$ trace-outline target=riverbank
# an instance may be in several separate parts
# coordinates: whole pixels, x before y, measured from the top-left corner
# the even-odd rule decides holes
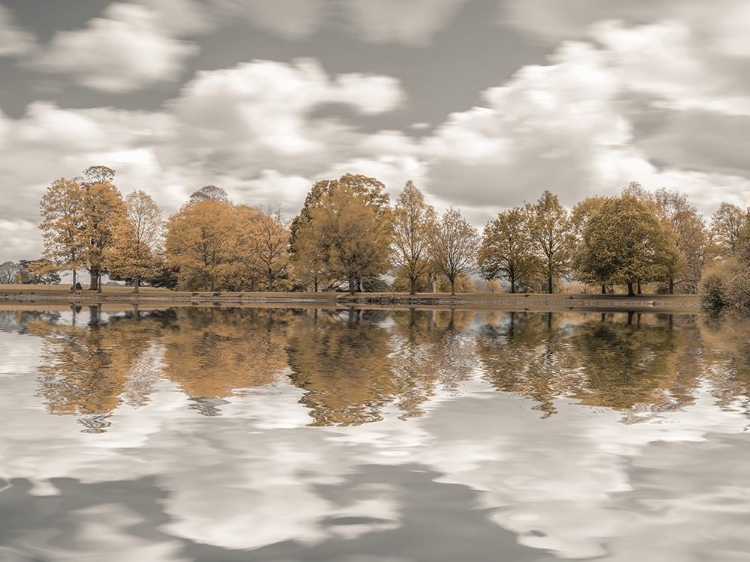
[[[551,294],[465,293],[452,295],[445,293],[424,293],[413,295],[402,293],[359,293],[351,296],[346,293],[280,292],[192,292],[150,288],[142,288],[139,293],[134,293],[131,287],[104,287],[102,293],[85,290],[71,292],[69,286],[9,285],[0,287],[0,300],[4,305],[55,304],[77,304],[84,305],[109,304],[146,305],[150,307],[181,306],[294,306],[298,305],[319,306],[434,307],[529,310],[582,310],[671,312],[676,311],[694,312],[700,308],[698,295],[641,295],[637,296],[589,294]]]

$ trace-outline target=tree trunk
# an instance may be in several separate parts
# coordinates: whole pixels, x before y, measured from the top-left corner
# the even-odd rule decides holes
[[[94,291],[99,291],[99,270],[93,267],[90,271],[90,285],[89,290]]]
[[[72,289],[74,290],[76,289],[77,277],[77,272],[74,268],[72,271],[73,272]]]
[[[634,287],[633,283],[632,282],[628,282],[627,284],[628,292],[628,296],[635,296]]]
[[[451,277],[449,279],[451,286],[451,296],[454,296],[455,294],[455,283],[456,277]]]
[[[669,281],[669,294],[672,295],[674,294],[674,286],[675,288],[674,278],[670,276]]]
[[[516,293],[516,285],[515,276],[513,275],[510,276],[511,289],[510,293]]]
[[[140,276],[136,275],[134,279],[134,291],[135,293],[139,293]]]
[[[349,293],[350,295],[354,295],[356,290],[356,284],[355,286],[356,281],[354,277],[355,276],[350,276],[348,280],[349,288]]]
[[[410,295],[415,295],[416,291],[416,278],[412,276],[411,278],[410,276]]]
[[[601,294],[606,294],[606,286],[603,282],[601,285]]]
[[[553,279],[552,275],[548,275],[548,293],[551,294],[553,293]]]
[[[317,293],[319,289],[319,280],[317,272],[314,276],[313,280],[314,288],[314,292]]]
[[[640,295],[642,294],[642,289],[641,282],[639,279],[637,282],[637,294]]]

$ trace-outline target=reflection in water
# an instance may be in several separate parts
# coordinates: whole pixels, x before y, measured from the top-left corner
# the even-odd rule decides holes
[[[686,315],[504,313],[451,310],[248,310],[185,308],[166,311],[115,313],[86,308],[57,314],[0,311],[0,424],[0,560],[12,562],[81,560],[220,561],[510,560],[600,559],[618,562],[678,560],[737,561],[750,553],[750,416],[750,324],[726,324]]]
[[[532,398],[544,418],[556,413],[558,398],[574,398],[584,405],[607,407],[624,412],[624,421],[633,422],[692,403],[694,391],[704,383],[727,404],[750,391],[750,328],[742,326],[748,337],[738,337],[737,330],[709,320],[698,322],[694,316],[615,314],[502,313],[449,310],[325,310],[189,308],[147,313],[135,312],[103,317],[94,307],[85,321],[62,323],[59,315],[2,312],[0,322],[6,329],[41,336],[44,340],[39,371],[40,392],[50,413],[79,415],[87,431],[105,431],[110,423],[105,416],[121,404],[143,407],[159,381],[171,381],[190,398],[190,408],[206,416],[219,416],[235,395],[287,381],[305,391],[300,401],[307,407],[313,425],[355,425],[383,419],[383,410],[394,406],[402,419],[421,415],[423,403],[438,394],[452,395],[475,374],[498,390]]]

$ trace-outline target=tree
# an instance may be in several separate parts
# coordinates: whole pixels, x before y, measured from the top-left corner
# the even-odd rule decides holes
[[[120,193],[111,181],[114,176],[114,170],[101,166],[96,166],[85,170],[84,175],[84,180],[81,184],[81,200],[82,214],[79,233],[82,243],[83,252],[81,256],[84,265],[91,275],[89,290],[101,291],[100,280],[103,273],[107,271],[109,265],[107,259],[115,238],[116,230],[126,221],[126,207]]]
[[[516,293],[519,282],[528,282],[535,272],[539,270],[539,259],[534,255],[531,240],[529,224],[529,213],[524,208],[516,207],[499,213],[497,218],[487,224],[484,231],[478,257],[479,266],[484,278],[489,280],[499,277],[506,279],[510,284],[510,293]]]
[[[591,218],[596,215],[607,200],[606,198],[597,196],[587,198],[575,205],[570,216],[573,239],[572,264],[575,275],[577,279],[585,283],[596,284],[601,284],[601,290],[602,294],[606,294],[606,284],[600,279],[592,275],[585,265],[588,258],[583,238],[583,234]]]
[[[218,201],[228,203],[229,199],[225,190],[214,185],[207,185],[191,194],[189,203],[194,203],[209,200]]]
[[[705,264],[708,238],[704,222],[694,206],[690,203],[686,195],[678,192],[672,192],[663,188],[655,192],[654,197],[658,216],[674,241],[678,254],[678,259],[671,263],[668,269],[668,288],[669,294],[673,294],[676,285],[685,285],[688,292],[692,293],[696,292],[702,269]]]
[[[62,178],[53,182],[42,198],[40,208],[42,219],[40,226],[42,232],[44,248],[43,257],[50,261],[58,270],[72,270],[74,287],[77,279],[77,268],[84,266],[83,257],[85,248],[82,233],[84,222],[83,190],[77,182]]]
[[[236,239],[234,244],[235,259],[248,278],[253,289],[257,280],[264,280],[266,290],[271,291],[276,290],[278,281],[288,278],[290,260],[289,249],[289,230],[278,209],[268,212],[242,205],[235,208],[237,218]]]
[[[11,261],[6,261],[0,265],[0,284],[12,284],[17,282],[17,278],[20,271],[20,267],[15,263]]]
[[[37,260],[19,260],[18,282],[25,284],[58,284],[62,281],[53,263],[46,259],[39,259]]]
[[[529,237],[536,250],[538,257],[542,260],[547,282],[547,289],[550,295],[553,291],[553,280],[568,272],[570,267],[572,240],[572,227],[568,212],[560,203],[557,197],[546,190],[536,204],[528,208],[529,216]]]
[[[387,271],[391,237],[391,214],[388,197],[381,182],[365,176],[347,174],[336,180],[326,180],[315,184],[307,197],[302,210],[291,226],[291,246],[299,271],[305,271],[314,276],[316,285],[321,274],[331,278],[348,280],[350,294],[362,289],[363,278],[377,276]],[[303,255],[301,248],[312,250],[309,256]]]
[[[393,213],[393,247],[392,262],[396,271],[401,272],[408,278],[410,294],[415,294],[419,279],[426,274],[430,265],[429,246],[429,233],[434,224],[435,218],[434,209],[425,203],[424,196],[421,191],[408,181],[399,197]]]
[[[198,285],[204,291],[216,289],[217,282],[226,269],[232,258],[231,249],[231,241],[234,234],[235,216],[229,203],[216,200],[204,200],[186,204],[168,220],[165,244],[169,265],[179,268],[181,283],[186,286]]]
[[[748,214],[739,207],[735,205],[724,202],[722,202],[717,210],[712,217],[711,222],[711,233],[713,240],[721,256],[728,257],[734,255],[737,249],[737,245],[744,226],[748,220]]]
[[[596,214],[589,219],[582,234],[582,245],[578,258],[578,267],[587,279],[595,279],[601,283],[620,283],[627,284],[629,296],[635,295],[634,288],[635,283],[666,279],[669,266],[678,258],[674,245],[654,214],[633,195],[625,194],[619,197],[607,199]]]
[[[133,279],[134,292],[139,292],[140,281],[157,273],[161,264],[159,258],[163,237],[164,225],[160,209],[149,195],[139,190],[128,195],[125,200],[126,208],[125,218],[115,231],[113,243],[108,256],[111,273],[125,279]]]
[[[467,274],[471,272],[476,261],[476,256],[479,244],[479,235],[475,228],[464,219],[459,210],[449,208],[435,224],[430,233],[430,251],[434,261],[440,272],[448,278],[451,286],[451,295],[455,295],[456,280],[460,274]]]

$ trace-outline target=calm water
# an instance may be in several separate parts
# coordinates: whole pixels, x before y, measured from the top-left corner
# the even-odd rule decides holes
[[[0,561],[339,561],[368,562],[596,559],[634,562],[748,561],[750,550],[750,326],[717,324],[695,316],[454,312],[176,309],[150,313],[97,313],[85,309],[79,312],[0,312]]]

